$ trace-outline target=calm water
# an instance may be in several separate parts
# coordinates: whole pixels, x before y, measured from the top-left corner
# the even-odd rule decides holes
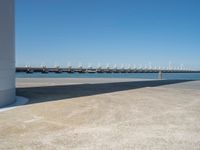
[[[55,73],[50,73],[46,74],[38,73],[29,74],[23,73],[16,73],[16,77],[19,78],[136,78],[153,79],[157,79],[158,75],[157,73],[114,73],[94,73],[96,74],[85,73],[81,74],[77,73],[72,74],[66,73],[57,74]],[[196,80],[200,80],[200,73],[164,73],[163,76],[164,79],[179,79]]]

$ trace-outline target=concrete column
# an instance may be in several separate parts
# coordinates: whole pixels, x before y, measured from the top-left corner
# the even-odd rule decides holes
[[[15,16],[14,9],[14,0],[0,0],[0,107],[2,107],[12,103],[15,102],[15,31],[14,27],[15,23],[14,14]]]

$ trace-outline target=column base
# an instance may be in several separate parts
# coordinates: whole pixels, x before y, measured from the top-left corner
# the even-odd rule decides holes
[[[0,108],[0,112],[1,112],[13,109],[17,107],[18,106],[24,105],[28,103],[29,100],[26,98],[18,96],[16,96],[15,99],[14,103],[13,103],[2,108]]]
[[[0,108],[3,107],[4,107],[15,102],[16,101],[15,97],[16,91],[15,93],[15,88],[11,89],[5,90],[1,90],[0,93]]]

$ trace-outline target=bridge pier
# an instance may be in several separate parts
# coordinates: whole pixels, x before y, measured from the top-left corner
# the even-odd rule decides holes
[[[163,72],[160,70],[158,74],[158,79],[161,80],[163,79]]]

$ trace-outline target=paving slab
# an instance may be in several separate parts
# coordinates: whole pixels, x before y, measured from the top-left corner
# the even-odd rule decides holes
[[[36,150],[40,149],[57,150],[123,150],[135,149],[140,150],[153,150],[157,149],[168,150],[200,150],[200,96],[199,81],[141,81],[128,80],[111,82],[98,79],[102,82],[97,82],[92,79],[87,79],[87,82],[83,82],[85,79],[74,79],[75,85],[68,83],[70,81],[53,79],[54,85],[47,83],[51,83],[51,79],[46,79],[46,81],[34,79],[17,80],[17,93],[21,96],[26,96],[32,101],[26,105],[21,106],[11,110],[0,113],[0,149],[9,149]],[[30,85],[34,82],[33,86]]]

